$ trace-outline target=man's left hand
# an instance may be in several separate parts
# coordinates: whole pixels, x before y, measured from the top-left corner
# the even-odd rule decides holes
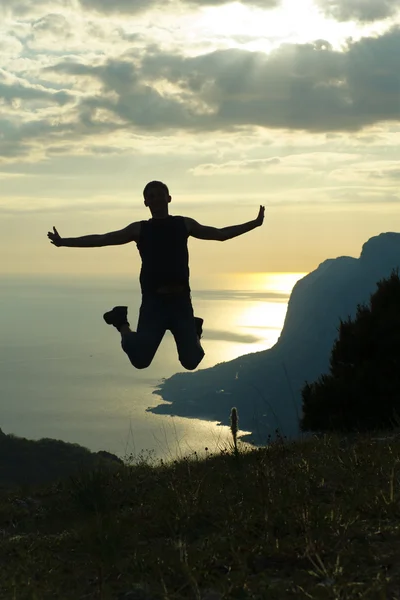
[[[256,219],[257,226],[261,226],[262,225],[264,220],[265,208],[264,206],[260,206],[259,213]]]

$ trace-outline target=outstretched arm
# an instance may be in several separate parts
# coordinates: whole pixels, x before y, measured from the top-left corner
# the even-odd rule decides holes
[[[140,222],[129,224],[125,229],[98,235],[89,235],[72,238],[62,238],[59,234],[55,227],[53,227],[53,232],[48,232],[47,235],[53,245],[57,246],[86,248],[93,247],[100,247],[114,245],[120,245],[139,240],[140,230]]]
[[[259,212],[257,218],[251,221],[242,224],[220,228],[211,227],[202,225],[193,219],[187,217],[186,219],[189,235],[199,239],[210,240],[225,241],[246,233],[262,225],[264,220],[265,206],[260,206]]]

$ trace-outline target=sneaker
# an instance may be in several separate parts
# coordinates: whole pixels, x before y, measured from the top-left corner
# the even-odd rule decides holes
[[[103,317],[105,321],[108,325],[112,325],[117,328],[118,332],[120,329],[124,324],[129,326],[129,322],[127,320],[127,310],[128,310],[126,306],[116,306],[111,311],[104,313]]]
[[[204,320],[201,318],[195,317],[195,322],[197,334],[199,338],[200,339],[201,339],[203,331],[203,328],[202,328]]]

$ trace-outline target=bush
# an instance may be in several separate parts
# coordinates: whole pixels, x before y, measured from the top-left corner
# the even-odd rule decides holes
[[[393,427],[400,412],[400,281],[398,270],[394,270],[389,278],[379,281],[375,293],[371,296],[369,305],[358,305],[355,320],[340,321],[339,334],[333,346],[330,361],[330,373],[322,375],[315,383],[306,383],[302,391],[303,415],[301,422],[301,431],[368,431]]]

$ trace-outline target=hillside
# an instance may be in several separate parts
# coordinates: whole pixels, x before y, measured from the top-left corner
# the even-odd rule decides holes
[[[43,439],[36,441],[10,435],[6,435],[0,428],[0,487],[23,486],[34,484],[43,484],[57,481],[82,472],[92,470],[99,467],[106,468],[113,468],[117,465],[123,464],[121,460],[114,455],[104,451],[92,452],[82,446],[52,439]]]
[[[120,466],[113,472],[99,468],[55,485],[0,491],[0,598],[19,600],[191,600],[274,600],[312,598],[319,600],[400,598],[399,470],[400,448],[399,438],[379,440],[366,436],[351,440],[325,435],[320,439],[289,443],[278,441],[267,447],[236,455],[229,451],[200,460],[196,455],[168,464],[139,463],[131,466]]]

